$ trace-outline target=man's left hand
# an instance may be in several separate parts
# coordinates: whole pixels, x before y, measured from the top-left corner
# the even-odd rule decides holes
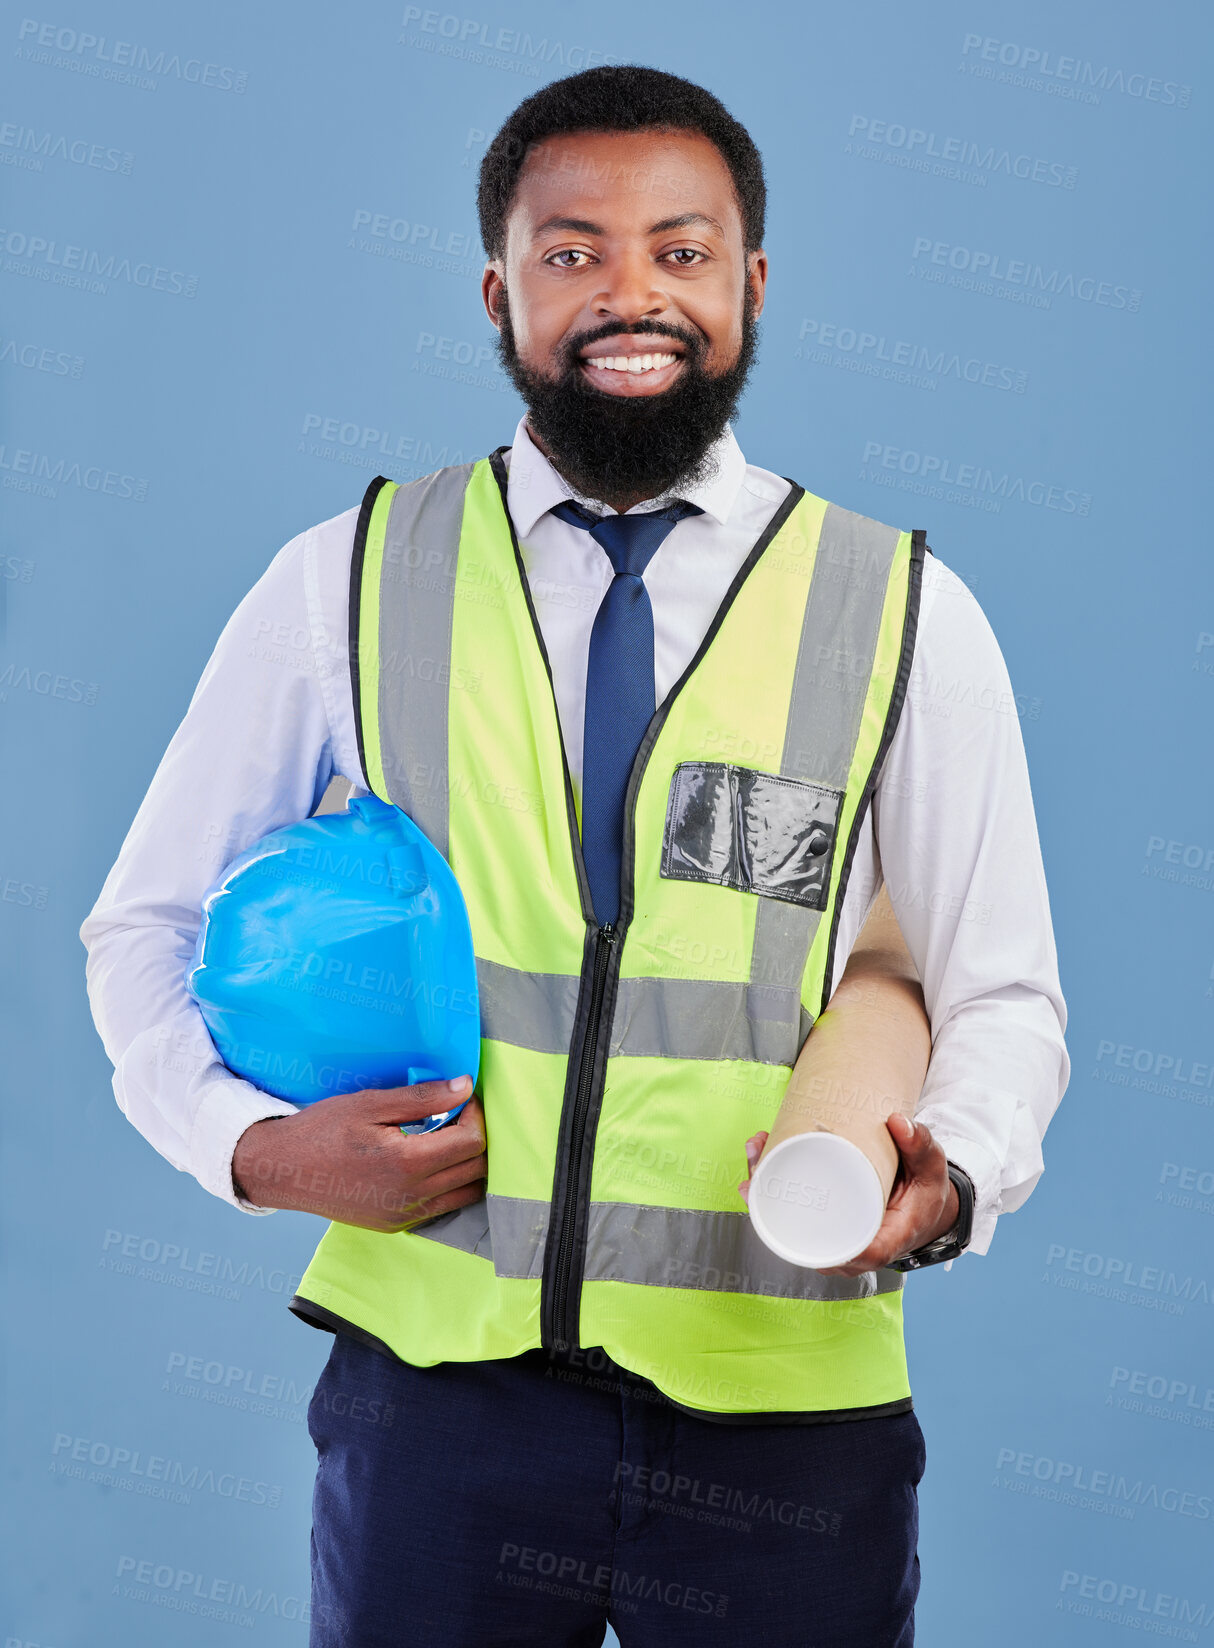
[[[894,1112],[885,1123],[900,1154],[900,1166],[881,1226],[869,1245],[847,1264],[822,1269],[821,1274],[855,1277],[867,1271],[878,1269],[935,1239],[953,1227],[959,1215],[958,1191],[948,1175],[945,1151],[935,1141],[927,1125]],[[748,1172],[752,1174],[769,1135],[762,1131],[746,1142]],[[749,1177],[738,1186],[743,1199],[748,1201]]]

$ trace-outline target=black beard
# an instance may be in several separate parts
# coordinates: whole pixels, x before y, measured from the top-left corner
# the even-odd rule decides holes
[[[600,390],[587,381],[578,357],[588,345],[626,330],[616,321],[575,336],[564,347],[560,374],[553,379],[536,373],[519,359],[504,285],[500,300],[499,360],[527,405],[528,419],[562,475],[579,494],[590,499],[656,496],[670,488],[687,487],[710,477],[716,470],[709,451],[733,416],[756,354],[757,326],[749,287],[743,303],[741,346],[735,362],[720,375],[702,369],[707,346],[701,333],[644,318],[626,326],[627,334],[673,338],[685,347],[684,363],[672,387],[656,395],[627,397]]]

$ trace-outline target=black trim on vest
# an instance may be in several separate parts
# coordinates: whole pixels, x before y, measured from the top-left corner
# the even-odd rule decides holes
[[[729,1425],[757,1425],[834,1423],[894,1416],[913,1411],[913,1402],[910,1396],[884,1404],[857,1408],[736,1413],[726,1413],[700,1409],[676,1401],[647,1378],[608,1358],[608,1365],[619,1369],[640,1385],[654,1392],[655,1398],[697,1419]],[[355,1324],[296,1294],[289,1302],[288,1309],[309,1326],[335,1335],[342,1333],[400,1365],[418,1367],[398,1355],[382,1340]],[[522,1352],[516,1357],[489,1360],[516,1361],[526,1357],[538,1363],[542,1351],[541,1347]],[[560,1365],[559,1358],[550,1358],[547,1366]],[[438,1370],[449,1363],[426,1364]]]
[[[789,493],[777,507],[729,587],[696,654],[653,717],[635,758],[626,795],[620,916],[610,943],[596,923],[584,865],[563,738],[561,744],[569,828],[587,929],[574,1030],[567,1066],[541,1286],[541,1342],[544,1349],[578,1348],[581,1293],[587,1257],[590,1192],[595,1141],[605,1085],[609,1031],[616,1002],[623,946],[620,941],[632,915],[635,840],[634,803],[650,754],[673,703],[714,640],[746,578],[805,493],[803,488],[789,479]],[[551,685],[551,671],[507,501],[508,480],[501,447],[489,456],[512,538],[519,579]],[[597,983],[597,1012],[592,1012]]]
[[[533,602],[526,570],[514,525],[509,513],[507,498],[508,477],[502,455],[511,448],[504,444],[490,454],[488,460],[499,488],[504,515],[509,529],[517,572],[534,633],[551,688],[561,754],[568,825],[573,846],[575,866],[584,919],[593,927],[595,923],[593,905],[581,850],[577,818],[563,732],[561,727],[549,657]]]
[[[823,974],[822,993],[817,1016],[826,1009],[829,999],[839,926],[848,880],[862,825],[900,719],[913,660],[920,602],[926,531],[922,529],[911,532],[911,557],[908,572],[908,589],[899,663],[881,740],[855,813],[841,870]]]
[[[587,1256],[590,1194],[593,1155],[606,1080],[607,1052],[622,959],[623,941],[634,909],[635,802],[649,757],[677,695],[707,653],[746,579],[805,492],[795,482],[789,481],[790,492],[774,512],[730,585],[694,657],[653,716],[634,759],[625,798],[620,911],[608,957],[606,981],[596,1025],[587,1027],[594,1035],[592,1084],[589,1104],[581,1125],[582,1148],[576,1152],[583,1165],[572,1214],[573,1247],[562,1292],[553,1309],[562,1311],[565,1342],[577,1346],[581,1296]],[[559,1230],[554,1210],[550,1225],[549,1248],[559,1254]],[[568,1147],[574,1151],[577,1141],[571,1136]],[[576,1111],[570,1117],[571,1126],[577,1126]]]
[[[734,1413],[713,1412],[692,1407],[667,1397],[673,1406],[698,1419],[730,1425],[798,1425],[832,1423],[889,1417],[913,1411],[913,1399],[909,1396],[886,1403],[865,1407],[825,1410],[800,1410]]]
[[[550,687],[560,746],[567,821],[586,932],[573,1032],[567,1061],[550,1204],[549,1228],[541,1279],[541,1349],[576,1348],[578,1323],[576,1305],[571,1314],[569,1278],[580,1279],[584,1270],[589,1210],[589,1178],[593,1157],[585,1148],[587,1138],[592,1139],[601,1105],[605,1058],[599,1051],[597,1029],[608,1003],[613,1011],[618,977],[618,946],[610,947],[605,974],[596,966],[603,943],[594,913],[582,851],[571,778],[550,664],[507,499],[508,477],[503,459],[504,445],[488,457],[500,493],[503,511],[510,533],[517,574]],[[594,1060],[585,1115],[579,1119],[579,1101],[587,1055]],[[598,972],[599,1012],[592,1016]]]
[[[302,1321],[316,1329],[334,1334],[341,1332],[357,1340],[366,1346],[396,1361],[402,1361],[387,1343],[363,1328],[296,1294],[288,1302],[288,1309]]]
[[[360,643],[361,586],[367,535],[374,505],[382,488],[390,483],[386,477],[377,476],[369,485],[364,495],[355,531],[351,561],[349,589],[348,632],[349,662],[358,757],[365,786],[370,789],[367,773],[361,700]]]

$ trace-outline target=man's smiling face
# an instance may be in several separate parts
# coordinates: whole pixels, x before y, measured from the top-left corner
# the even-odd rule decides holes
[[[579,132],[542,141],[526,158],[511,203],[503,257],[489,262],[483,280],[484,302],[501,335],[502,358],[529,406],[529,423],[550,456],[577,489],[623,507],[691,477],[733,412],[754,352],[754,322],[762,308],[767,263],[762,251],[744,252],[741,214],[731,174],[716,145],[698,133],[648,128],[634,133]]]

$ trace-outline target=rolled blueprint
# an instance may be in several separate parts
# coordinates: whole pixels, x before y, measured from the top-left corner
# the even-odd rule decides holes
[[[897,1109],[913,1116],[913,1104],[904,1109],[894,1097],[861,1087],[850,1087],[800,1066],[793,1071],[783,1102],[750,1183],[748,1204],[752,1223],[767,1247],[789,1262],[813,1269],[847,1263],[867,1246],[879,1229],[898,1169],[899,1152],[884,1122]]]

